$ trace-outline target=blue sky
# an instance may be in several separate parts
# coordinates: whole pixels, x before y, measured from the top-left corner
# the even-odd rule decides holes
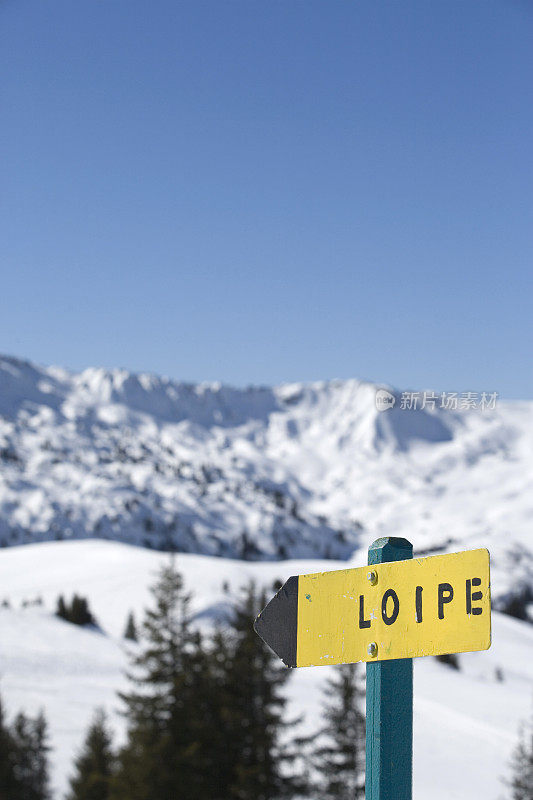
[[[0,298],[0,351],[78,369],[92,364],[152,371],[187,380],[220,380],[238,385],[342,377],[361,377],[416,389],[498,391],[507,398],[533,397],[532,343],[533,7],[525,0],[349,0],[190,0],[85,0],[5,0],[0,6],[0,251],[2,279]]]

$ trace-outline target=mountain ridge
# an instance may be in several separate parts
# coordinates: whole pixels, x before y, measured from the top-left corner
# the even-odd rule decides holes
[[[452,543],[489,545],[503,564],[514,546],[530,552],[530,520],[533,509],[533,403],[502,403],[490,411],[408,410],[401,408],[400,393],[392,388],[353,379],[237,389],[219,384],[182,383],[150,374],[92,368],[76,373],[57,367],[40,367],[20,359],[0,356],[0,546],[40,541],[98,537],[154,548],[252,560],[299,558],[349,559],[372,539],[384,535],[407,535],[419,552],[441,551]],[[381,412],[376,408],[376,390],[385,388],[396,398],[395,407]]]

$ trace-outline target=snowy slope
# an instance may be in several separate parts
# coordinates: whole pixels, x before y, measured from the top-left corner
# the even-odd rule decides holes
[[[149,598],[147,588],[166,555],[117,543],[89,540],[81,542],[55,542],[10,548],[0,552],[0,597],[9,599],[12,608],[0,608],[0,690],[11,713],[22,707],[32,713],[44,705],[51,727],[56,800],[62,796],[71,762],[95,706],[103,705],[110,711],[118,741],[123,732],[115,691],[125,686],[126,647],[121,637],[129,609],[140,619]],[[490,651],[460,656],[461,672],[456,672],[430,658],[415,661],[414,800],[469,800],[473,798],[496,800],[503,795],[500,780],[506,773],[509,754],[515,742],[519,720],[528,716],[533,680],[533,627],[497,613],[493,614],[493,645]],[[235,589],[252,577],[269,587],[274,579],[321,569],[343,567],[345,563],[328,561],[244,562],[193,555],[179,555],[178,565],[195,597],[195,611],[203,618],[216,615],[224,598],[222,584],[227,580]],[[292,712],[305,712],[308,729],[318,727],[321,685],[330,667],[295,670],[289,688]],[[52,616],[58,594],[76,590],[87,596],[102,628],[102,633],[77,628]],[[44,606],[22,608],[22,603],[41,595]],[[497,680],[496,669],[502,670],[503,681]]]

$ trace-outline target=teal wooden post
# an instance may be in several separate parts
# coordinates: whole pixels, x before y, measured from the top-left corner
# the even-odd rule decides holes
[[[365,800],[412,800],[412,738],[413,716],[413,660],[409,658],[366,663],[366,761]],[[369,547],[368,565],[410,559],[413,555],[413,545],[404,538],[386,537],[377,540]]]

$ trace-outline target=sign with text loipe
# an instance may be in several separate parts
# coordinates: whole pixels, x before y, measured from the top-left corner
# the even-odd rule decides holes
[[[288,666],[295,667],[407,658],[489,649],[491,641],[490,582],[489,553],[485,548],[471,551],[377,564],[365,567],[291,577],[256,619],[255,630]]]

